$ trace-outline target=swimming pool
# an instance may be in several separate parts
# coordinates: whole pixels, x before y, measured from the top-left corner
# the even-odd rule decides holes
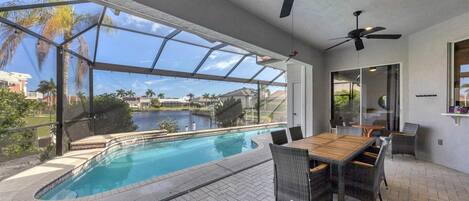
[[[42,195],[39,199],[48,200],[56,200],[82,197],[107,191],[146,180],[155,177],[160,176],[183,169],[223,158],[254,149],[258,146],[250,140],[252,137],[270,133],[270,131],[281,129],[281,127],[262,129],[224,133],[217,135],[202,137],[194,137],[187,139],[183,139],[164,142],[147,142],[143,144],[119,148],[106,155],[102,160],[97,161],[89,168],[76,176],[72,176]]]

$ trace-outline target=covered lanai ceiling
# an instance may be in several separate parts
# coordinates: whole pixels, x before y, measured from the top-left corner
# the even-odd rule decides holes
[[[293,15],[294,25],[294,34],[298,37],[319,49],[327,48],[337,42],[328,39],[345,36],[348,31],[354,29],[354,18],[352,14],[355,10],[363,10],[364,12],[360,17],[360,27],[377,26],[383,26],[388,29],[379,34],[392,33],[399,33],[405,36],[412,33],[466,12],[469,12],[469,0],[295,0],[291,17],[279,19],[279,15],[283,0],[228,0],[255,15],[287,32],[291,31],[291,18]]]

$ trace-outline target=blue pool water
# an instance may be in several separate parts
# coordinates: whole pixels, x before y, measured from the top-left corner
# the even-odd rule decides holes
[[[102,160],[98,161],[83,173],[68,179],[43,195],[40,199],[47,200],[56,200],[81,197],[95,194],[107,191],[169,173],[211,161],[220,159],[256,148],[256,144],[251,141],[252,137],[259,135],[268,134],[272,130],[276,130],[280,128],[273,128],[271,129],[265,129],[237,132],[232,132],[213,136],[192,138],[165,142],[154,142],[121,148],[110,153]]]

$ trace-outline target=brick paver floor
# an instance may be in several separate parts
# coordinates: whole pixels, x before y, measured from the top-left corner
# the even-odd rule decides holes
[[[394,201],[434,201],[438,200],[447,201],[469,201],[469,175],[447,168],[434,164],[422,161],[417,161],[410,157],[402,156],[395,156],[394,159],[386,159],[385,164],[385,168],[387,178],[389,185],[389,190],[385,189],[383,184],[381,190],[383,196],[383,200]],[[267,200],[271,201],[275,200],[273,193],[273,172],[272,161],[270,161],[246,170],[176,198],[173,200],[180,201],[193,201],[197,200],[220,201],[246,201]],[[347,197],[347,201],[356,200]]]

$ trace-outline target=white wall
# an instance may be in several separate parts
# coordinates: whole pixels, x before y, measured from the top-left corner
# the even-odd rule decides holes
[[[469,161],[467,156],[469,152],[469,119],[463,120],[460,127],[454,127],[452,119],[439,115],[446,111],[447,91],[447,42],[462,38],[469,37],[469,13],[459,16],[412,34],[397,41],[370,41],[365,44],[366,48],[360,52],[358,66],[374,66],[393,63],[401,63],[402,78],[402,99],[401,106],[403,110],[401,117],[406,121],[420,124],[422,128],[418,142],[418,158],[431,161],[452,168],[469,173]],[[353,68],[357,65],[357,55],[352,46],[331,52],[326,55],[326,64],[328,71],[324,76],[330,76],[330,71]],[[425,94],[434,93],[439,96],[431,98],[416,98],[415,94]],[[437,145],[437,139],[443,139],[444,142],[442,146]],[[327,101],[329,107],[331,101]]]
[[[452,119],[439,115],[446,111],[447,93],[447,42],[469,37],[469,12],[467,13],[413,34],[409,38],[409,69],[408,73],[409,81],[409,88],[407,96],[409,97],[409,105],[411,110],[408,114],[408,121],[419,123],[424,127],[422,137],[419,143],[419,155],[424,158],[449,167],[469,173],[469,123],[468,119],[464,119],[459,127],[454,126]],[[420,94],[423,93],[436,93],[438,96],[434,98],[416,98],[414,94]],[[443,139],[443,146],[437,145],[437,139]]]

